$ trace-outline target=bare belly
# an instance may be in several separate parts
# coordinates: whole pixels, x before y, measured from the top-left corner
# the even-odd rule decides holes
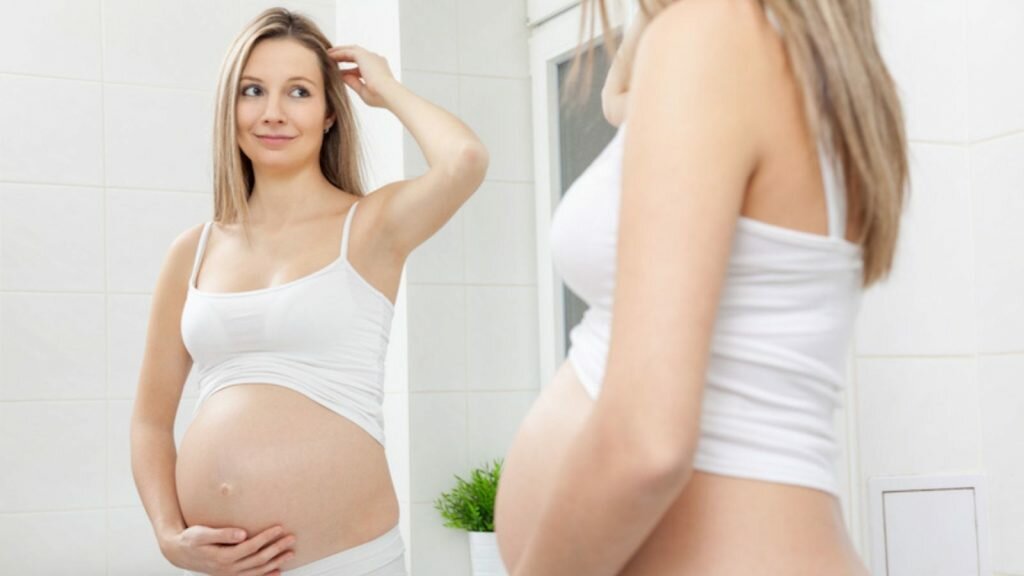
[[[291,569],[370,540],[392,528],[398,522],[398,505],[382,446],[357,425],[295,391],[273,384],[230,385],[206,399],[184,436],[177,453],[176,478],[179,503],[187,525],[244,528],[250,536],[274,525],[281,525],[287,533],[295,535],[294,557],[281,567]]]
[[[726,576],[754,574],[769,576],[868,575],[847,537],[837,500],[827,493],[802,487],[728,477],[696,471],[681,495],[671,506],[652,533],[620,574],[633,576],[674,574],[679,575]],[[564,364],[527,414],[506,458],[495,509],[498,541],[506,566],[514,568],[554,482],[554,475],[570,443],[579,432],[592,409],[592,400],[587,396],[569,363]]]

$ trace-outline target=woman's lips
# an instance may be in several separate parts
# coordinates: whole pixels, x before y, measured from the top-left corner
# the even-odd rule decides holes
[[[279,146],[284,144],[288,142],[293,139],[293,137],[277,136],[266,136],[258,135],[257,138],[263,143],[272,146]]]

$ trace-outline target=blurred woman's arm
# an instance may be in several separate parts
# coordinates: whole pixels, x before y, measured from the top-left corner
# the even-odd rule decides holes
[[[617,575],[645,541],[692,476],[692,461],[698,441],[704,384],[713,327],[730,254],[732,239],[748,181],[760,158],[763,137],[752,128],[758,125],[757,87],[763,76],[756,63],[756,22],[733,3],[689,1],[674,3],[654,18],[639,42],[629,103],[629,127],[625,135],[616,283],[609,355],[603,389],[588,420],[566,455],[550,496],[541,504],[541,517],[512,573],[518,576]]]

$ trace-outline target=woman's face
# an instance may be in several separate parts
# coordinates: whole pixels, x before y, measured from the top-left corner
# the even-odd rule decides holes
[[[262,171],[273,171],[298,168],[308,162],[317,162],[325,131],[332,121],[326,118],[326,101],[322,76],[316,55],[302,44],[290,39],[284,38],[260,41],[253,49],[241,75],[236,110],[236,120],[239,145],[256,169]]]

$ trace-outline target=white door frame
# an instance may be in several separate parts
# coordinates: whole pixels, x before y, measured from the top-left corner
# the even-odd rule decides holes
[[[561,2],[561,7],[553,13],[545,13],[539,24],[533,28],[529,42],[534,140],[534,172],[537,246],[538,334],[540,383],[549,382],[557,367],[565,358],[564,333],[564,306],[561,279],[554,270],[550,246],[550,228],[553,211],[560,197],[559,150],[559,115],[557,77],[557,65],[572,57],[577,46],[581,9],[578,2]],[[624,20],[623,10],[610,9],[610,20],[613,28],[618,29]]]

